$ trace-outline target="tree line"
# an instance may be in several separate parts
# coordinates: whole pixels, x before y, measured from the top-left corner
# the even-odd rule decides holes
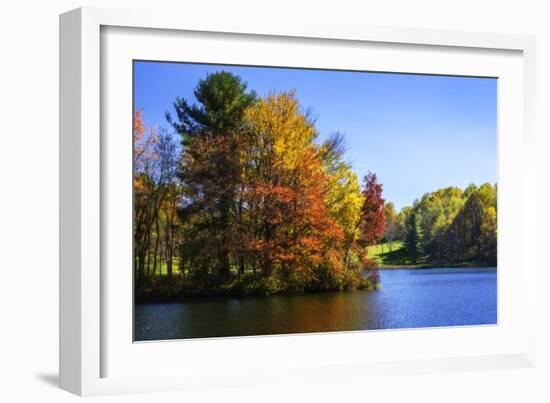
[[[197,104],[178,97],[174,103],[174,115],[167,113],[167,120],[176,135],[146,127],[143,122],[143,111],[134,112],[134,259],[136,294],[138,298],[221,294],[225,293],[258,294],[372,288],[378,284],[376,265],[367,257],[367,247],[378,242],[384,236],[386,219],[381,185],[373,172],[366,175],[361,186],[358,178],[344,158],[345,138],[337,132],[320,144],[316,141],[319,135],[313,119],[302,109],[294,92],[273,92],[262,98],[249,89],[239,76],[222,71],[208,75],[197,83],[194,93]]]
[[[389,242],[396,240],[404,241],[407,251],[413,262],[419,262],[445,265],[474,264],[496,266],[497,262],[497,186],[486,183],[478,187],[472,184],[463,190],[457,187],[447,187],[425,194],[420,200],[416,200],[412,206],[406,207],[397,213],[392,203],[387,203],[384,208],[385,216],[385,240]]]

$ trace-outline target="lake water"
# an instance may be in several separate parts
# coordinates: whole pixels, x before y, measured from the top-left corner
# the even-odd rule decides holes
[[[497,320],[497,273],[495,268],[411,269],[381,270],[382,289],[374,291],[360,291],[308,294],[304,295],[239,298],[220,298],[168,304],[142,304],[135,307],[135,341],[209,337],[277,334],[355,330],[430,327],[442,326],[495,324]]]

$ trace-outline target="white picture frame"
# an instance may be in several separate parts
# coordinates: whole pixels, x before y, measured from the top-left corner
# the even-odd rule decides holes
[[[96,8],[80,8],[60,16],[60,383],[62,388],[80,395],[90,395],[192,388],[231,384],[244,385],[275,381],[291,382],[297,379],[331,379],[385,373],[390,375],[416,373],[533,366],[535,361],[535,301],[536,291],[534,258],[525,252],[526,234],[535,232],[536,221],[533,197],[535,165],[534,154],[534,38],[528,36],[372,27],[313,22],[303,23],[206,19],[148,10],[123,10]],[[515,288],[505,269],[503,280],[499,279],[499,293],[513,293],[521,302],[500,326],[481,329],[437,329],[420,332],[350,332],[322,337],[311,335],[236,338],[201,341],[133,344],[126,334],[131,316],[131,300],[121,298],[123,304],[112,305],[109,290],[120,286],[121,282],[104,270],[109,266],[105,230],[111,223],[105,219],[113,189],[106,178],[127,172],[127,165],[109,163],[109,154],[121,149],[107,137],[111,124],[124,126],[127,121],[110,122],[104,109],[107,102],[117,111],[125,113],[128,85],[105,84],[102,75],[115,74],[102,58],[109,57],[102,32],[117,27],[127,37],[140,28],[146,37],[154,28],[157,42],[179,40],[178,33],[192,32],[195,37],[215,33],[217,40],[224,37],[252,38],[256,42],[269,41],[279,47],[293,41],[305,47],[318,40],[335,51],[347,44],[395,47],[394,59],[409,48],[425,53],[424,63],[434,62],[433,74],[489,74],[498,67],[483,67],[485,54],[488,65],[499,64],[506,83],[499,95],[501,118],[506,120],[499,130],[511,133],[499,145],[499,226],[507,230],[499,235],[499,263],[521,265],[521,275]],[[405,338],[419,346],[418,354],[406,354],[397,348],[391,356],[381,347],[386,357],[339,359],[327,354],[323,360],[314,360],[311,349],[328,348],[335,339],[352,346],[365,341],[365,337],[397,344]],[[461,52],[479,55],[477,67],[459,63]],[[132,58],[135,54],[123,52],[129,42],[112,40],[108,46],[118,46],[120,57]],[[501,245],[519,242],[515,257],[501,251]],[[520,181],[523,191],[514,196],[505,182]],[[511,217],[506,216],[506,204],[520,207],[521,214]],[[167,371],[155,376],[146,370],[161,362]],[[450,53],[449,65],[441,58],[439,65],[432,51]],[[452,350],[444,345],[458,338],[464,340],[462,348]],[[490,58],[507,52],[514,55],[508,62]],[[251,356],[227,367],[222,363],[242,356]],[[167,45],[154,50],[159,58],[171,57],[163,50]],[[254,359],[263,355],[266,359],[263,367]],[[192,354],[202,350],[215,352],[210,355]],[[504,340],[490,348],[489,343],[495,339]],[[511,164],[519,168],[513,172],[505,167]],[[117,94],[122,96],[122,102],[114,104]],[[188,358],[168,360],[169,355]],[[284,355],[289,347],[296,354]]]

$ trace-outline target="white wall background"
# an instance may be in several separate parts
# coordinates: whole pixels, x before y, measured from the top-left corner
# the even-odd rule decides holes
[[[213,13],[230,17],[235,13],[244,13],[251,18],[292,19],[311,18],[320,20],[385,25],[529,34],[537,36],[538,92],[537,96],[539,177],[538,203],[539,231],[533,237],[533,252],[537,247],[541,258],[547,246],[549,193],[541,187],[548,184],[550,89],[550,12],[544,8],[548,1],[526,0],[519,1],[483,0],[446,1],[442,0],[322,1],[277,0],[273,2],[237,0],[167,1],[163,0],[77,1],[10,0],[0,3],[0,324],[0,400],[7,402],[74,402],[76,397],[57,389],[58,323],[58,14],[83,5],[119,7],[180,7],[182,13]],[[356,378],[347,382],[249,388],[93,398],[98,401],[135,402],[227,401],[232,402],[264,401],[268,402],[297,401],[334,402],[343,400],[449,402],[479,401],[510,402],[550,402],[550,314],[550,299],[547,292],[550,264],[540,259],[539,300],[538,365],[535,369],[411,376]]]

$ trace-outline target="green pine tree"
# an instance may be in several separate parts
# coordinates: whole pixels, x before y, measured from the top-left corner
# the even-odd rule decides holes
[[[408,219],[406,225],[406,244],[409,254],[415,263],[417,263],[419,259],[423,254],[423,232],[421,226],[421,221],[416,211],[413,210]]]

